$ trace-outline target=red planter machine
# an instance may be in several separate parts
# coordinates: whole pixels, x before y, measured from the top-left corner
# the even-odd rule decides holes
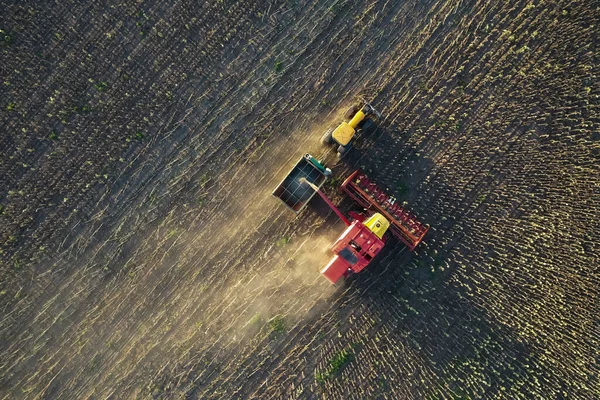
[[[394,197],[388,195],[374,183],[362,171],[357,170],[346,179],[341,186],[341,190],[347,194],[357,203],[367,210],[374,210],[380,213],[391,222],[390,229],[391,234],[405,244],[412,251],[421,241],[429,228],[429,225],[420,223],[416,216],[399,204]]]

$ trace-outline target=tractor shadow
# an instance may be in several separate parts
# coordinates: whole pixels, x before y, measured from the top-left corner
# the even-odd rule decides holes
[[[362,169],[374,182],[381,182],[382,186],[387,187],[396,198],[410,202],[416,199],[418,186],[427,175],[434,165],[433,161],[420,153],[419,149],[408,143],[410,133],[397,128],[389,128],[382,124],[374,123],[371,128],[360,133],[355,139],[353,147],[349,154],[339,162],[351,170]]]

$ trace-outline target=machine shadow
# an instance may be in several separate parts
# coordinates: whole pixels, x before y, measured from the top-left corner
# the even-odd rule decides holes
[[[385,332],[386,340],[405,350],[405,361],[400,354],[396,361],[407,367],[399,369],[398,379],[409,379],[423,370],[433,372],[433,376],[455,394],[469,398],[496,398],[510,385],[527,380],[532,365],[536,365],[537,357],[515,333],[496,322],[485,310],[478,306],[475,295],[452,283],[453,272],[451,268],[443,272],[437,271],[419,257],[403,251],[402,246],[389,246],[380,254],[380,258],[361,273],[349,277],[343,284],[344,293],[352,292],[352,301],[345,303],[339,315],[349,318],[354,314],[353,307],[367,309],[374,320],[378,321],[372,329],[374,335],[378,332]],[[476,373],[485,378],[481,381],[489,383],[487,387],[471,387],[467,384],[470,373]],[[411,365],[409,357],[418,354],[419,362]],[[442,392],[442,396],[451,392]]]
[[[335,173],[360,169],[389,194],[404,202],[423,222],[432,225],[423,242],[412,253],[396,239],[389,240],[380,254],[361,273],[351,275],[340,286],[340,293],[352,297],[337,310],[341,319],[355,315],[357,309],[368,309],[378,322],[372,329],[374,334],[379,331],[386,332],[386,340],[392,343],[402,343],[401,348],[407,349],[406,357],[416,353],[420,356],[420,365],[399,369],[397,379],[414,380],[413,388],[418,392],[418,382],[412,375],[420,369],[432,371],[438,381],[443,382],[448,391],[439,393],[475,398],[500,396],[508,386],[526,380],[536,357],[514,332],[496,323],[486,311],[477,305],[476,294],[452,283],[455,272],[453,259],[450,253],[458,241],[448,239],[453,225],[461,216],[444,216],[441,209],[418,203],[423,193],[451,193],[445,182],[426,180],[434,161],[419,155],[419,151],[403,143],[403,134],[399,131],[387,130],[379,125],[375,131],[357,138],[355,149],[334,168]],[[483,374],[487,386],[471,387],[467,382],[471,373]],[[344,214],[353,207],[353,202],[346,197],[338,205]],[[315,212],[324,213],[327,206],[325,202],[313,201]],[[399,363],[406,361],[398,358]]]

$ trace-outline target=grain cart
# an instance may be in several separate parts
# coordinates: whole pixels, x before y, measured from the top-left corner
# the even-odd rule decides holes
[[[331,174],[331,170],[325,167],[310,154],[305,154],[290,171],[273,192],[272,194],[283,202],[285,206],[297,214],[302,210],[315,194],[313,188],[307,184],[308,182],[319,189]]]
[[[337,127],[330,127],[323,135],[320,142],[325,145],[337,145],[337,154],[339,158],[345,157],[352,145],[351,141],[359,129],[366,129],[372,123],[370,118],[374,116],[380,118],[381,116],[370,104],[366,103],[361,107],[353,106],[344,115],[346,121],[341,122]]]
[[[317,193],[341,219],[346,224],[347,228],[334,243],[331,248],[335,255],[329,263],[320,271],[330,282],[335,284],[340,278],[352,273],[357,273],[364,269],[375,256],[380,252],[390,234],[405,244],[411,251],[418,245],[428,230],[430,226],[421,224],[414,215],[399,205],[395,199],[376,186],[363,172],[357,170],[346,179],[341,186],[341,190],[351,197],[355,202],[363,208],[363,212],[349,212],[348,219],[328,198],[320,189],[319,183],[297,172],[295,167],[272,194],[279,198],[294,211],[294,207],[290,207],[288,193],[300,193],[292,198],[306,198],[301,207],[305,206],[310,199],[309,192],[313,195]],[[291,176],[296,176],[291,180],[287,179]]]

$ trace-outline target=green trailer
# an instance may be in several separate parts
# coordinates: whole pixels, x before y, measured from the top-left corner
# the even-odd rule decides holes
[[[331,174],[331,170],[325,167],[310,154],[305,154],[295,165],[272,193],[272,195],[282,201],[284,205],[294,212],[299,213],[313,197],[317,193],[311,184],[318,188],[320,188]]]

